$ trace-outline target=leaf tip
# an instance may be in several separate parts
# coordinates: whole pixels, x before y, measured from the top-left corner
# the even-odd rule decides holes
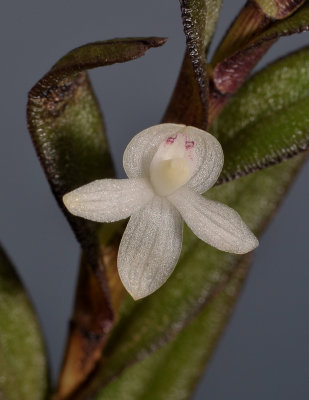
[[[168,38],[164,37],[152,37],[147,40],[147,41],[150,46],[156,48],[154,47],[159,47],[163,45],[167,42]]]

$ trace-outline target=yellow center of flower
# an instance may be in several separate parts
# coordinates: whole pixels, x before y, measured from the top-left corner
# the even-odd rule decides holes
[[[150,179],[153,186],[158,195],[166,196],[171,194],[177,189],[183,185],[187,182],[190,176],[190,168],[188,162],[185,158],[174,158],[160,161],[151,169],[150,174]]]

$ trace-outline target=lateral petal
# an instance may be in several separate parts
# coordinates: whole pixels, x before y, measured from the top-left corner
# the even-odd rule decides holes
[[[195,235],[205,242],[223,251],[238,254],[243,254],[249,252],[258,246],[258,241],[254,234],[249,229],[236,211],[224,204],[209,200],[187,188],[183,187],[168,198],[179,211],[184,220]]]
[[[178,260],[182,245],[182,238],[183,222],[179,213],[172,204],[165,199],[158,197],[154,197],[152,201],[145,206],[140,210],[131,216],[121,241],[118,253],[118,269],[120,277],[124,285],[127,290],[135,300],[142,298],[149,295],[163,285],[173,271]]]
[[[70,192],[63,197],[63,201],[67,209],[74,215],[98,222],[112,222],[127,218],[146,204],[155,195],[147,181],[141,178],[139,179],[109,179],[97,180],[85,185]]]
[[[190,179],[185,185],[199,193],[204,193],[215,184],[221,172],[224,161],[224,157],[222,148],[218,140],[214,136],[207,132],[191,126],[190,127],[186,127],[183,133],[186,137],[188,142],[194,143],[194,149],[195,166],[195,170]]]

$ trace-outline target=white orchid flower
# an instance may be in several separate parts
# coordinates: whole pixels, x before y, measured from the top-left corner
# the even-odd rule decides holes
[[[183,220],[201,240],[223,251],[240,254],[246,253],[258,246],[258,240],[245,224],[237,212],[225,205],[205,198],[201,195],[214,185],[223,167],[223,152],[220,144],[216,138],[210,134],[194,127],[168,123],[151,127],[136,135],[128,145],[124,153],[123,164],[128,179],[109,179],[97,180],[72,191],[64,196],[63,201],[68,210],[74,215],[98,222],[112,222],[131,217],[127,225],[120,244],[117,261],[119,274],[123,284],[134,299],[139,299],[149,295],[163,285],[175,268],[181,252],[182,242]]]

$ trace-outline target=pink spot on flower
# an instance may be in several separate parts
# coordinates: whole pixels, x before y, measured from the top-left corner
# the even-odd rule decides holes
[[[166,139],[166,143],[169,144],[173,144],[177,138],[177,135],[173,136],[175,137],[169,137]]]
[[[185,146],[186,150],[188,150],[194,147],[194,141],[190,141],[186,140],[185,142]]]

